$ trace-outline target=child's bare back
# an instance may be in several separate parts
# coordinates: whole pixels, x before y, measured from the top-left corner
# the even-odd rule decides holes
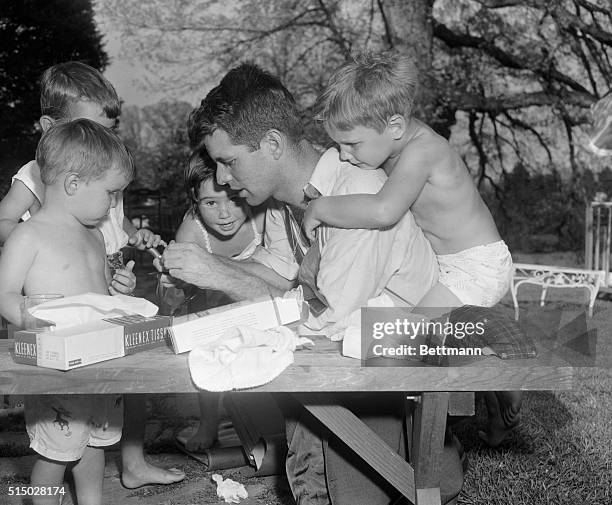
[[[423,230],[434,250],[438,254],[451,254],[473,247],[499,241],[500,237],[490,212],[477,190],[469,173],[461,158],[451,147],[447,140],[443,138],[422,122],[413,118],[414,133],[394,165],[385,164],[383,167],[389,176],[397,171],[394,175],[395,180],[402,179],[404,173],[408,179],[414,170],[426,170],[427,174],[426,182],[412,205],[411,209],[417,223]]]

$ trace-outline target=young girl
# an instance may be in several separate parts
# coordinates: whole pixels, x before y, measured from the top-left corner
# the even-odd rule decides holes
[[[218,186],[215,179],[216,165],[205,152],[192,154],[185,172],[185,183],[187,195],[191,204],[176,235],[176,241],[196,243],[209,252],[239,261],[248,259],[262,241],[264,213],[251,208],[229,187]],[[219,394],[203,393],[199,395],[201,418],[199,428],[195,434],[184,443],[187,451],[200,452],[212,446],[217,436]],[[221,292],[209,290],[201,290],[193,288],[186,288],[188,311],[193,312],[233,302]]]

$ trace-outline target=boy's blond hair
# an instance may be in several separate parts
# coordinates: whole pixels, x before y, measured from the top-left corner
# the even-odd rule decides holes
[[[121,104],[115,89],[111,83],[96,69],[81,62],[69,61],[51,67],[44,71],[41,77],[41,89],[40,102],[42,115],[47,115],[55,120],[66,119],[70,118],[72,105],[80,101],[94,102],[99,105],[110,120],[120,116]]]
[[[347,131],[359,126],[366,126],[382,132],[386,126],[389,118],[397,114],[409,118],[412,112],[418,87],[418,71],[413,59],[394,50],[377,53],[366,53],[356,56],[354,60],[344,64],[332,74],[324,91],[318,98],[314,107],[316,120],[324,122],[340,130]]]
[[[82,118],[71,121],[59,121],[43,134],[38,145],[36,155],[36,161],[40,169],[42,181],[47,185],[53,184],[62,174],[76,173],[86,182],[102,178],[108,171],[118,170],[131,180],[134,174],[134,164],[132,156],[119,137],[110,130],[91,120]]]

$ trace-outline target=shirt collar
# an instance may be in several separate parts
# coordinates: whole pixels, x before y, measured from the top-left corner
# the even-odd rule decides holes
[[[341,169],[342,162],[340,161],[339,154],[336,148],[330,148],[322,154],[314,169],[308,184],[303,189],[305,195],[307,199],[312,199],[316,197],[316,192],[323,196],[327,196],[331,195],[334,186],[338,178],[338,173]]]

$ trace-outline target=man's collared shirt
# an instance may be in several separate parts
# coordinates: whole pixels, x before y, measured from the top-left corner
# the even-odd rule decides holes
[[[410,211],[394,226],[383,229],[344,229],[321,225],[316,232],[321,256],[316,286],[328,303],[328,308],[319,316],[310,320],[307,324],[312,330],[318,330],[331,323],[339,323],[353,311],[367,304],[367,300],[379,295],[386,288],[412,305],[416,304],[437,281],[437,262],[431,246],[414,220]],[[313,172],[309,183],[324,196],[378,192],[386,180],[386,175],[383,170],[363,170],[339,159],[338,150],[331,148],[322,155]],[[286,212],[282,203],[274,202],[267,211],[264,239],[264,246],[259,248],[251,258],[271,268],[290,281],[296,279],[299,267],[290,241],[287,237]]]

